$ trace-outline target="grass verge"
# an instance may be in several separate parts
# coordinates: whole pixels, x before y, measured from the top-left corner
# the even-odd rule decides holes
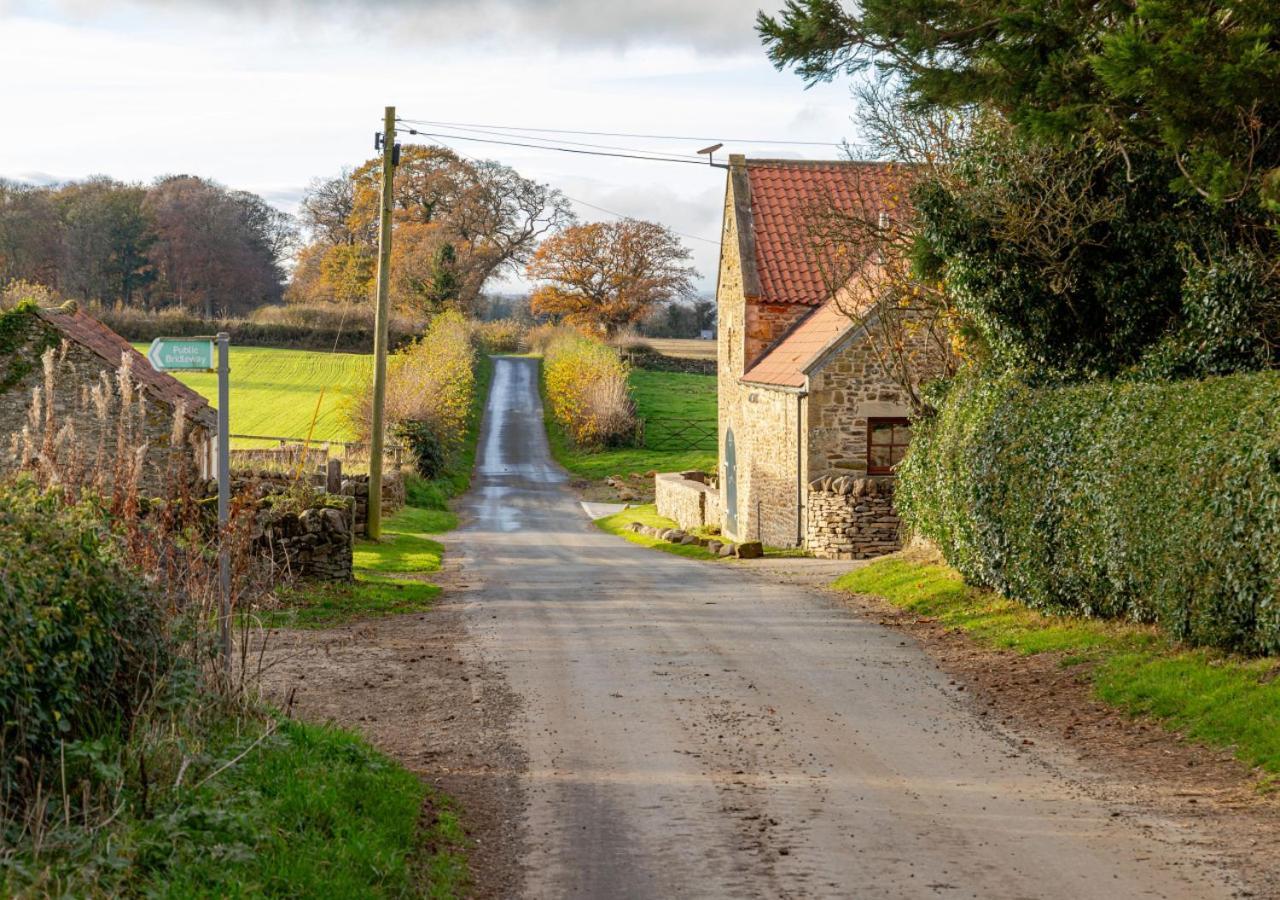
[[[614,515],[595,520],[594,524],[603,531],[626,539],[631,542],[675,555],[696,559],[715,560],[722,559],[701,546],[675,544],[632,531],[627,527],[634,522],[662,528],[678,528],[678,523],[658,514],[654,504],[644,504],[630,507]],[[803,557],[809,554],[802,549],[764,546],[765,555],[771,557]],[[710,538],[716,537],[702,529],[694,529],[693,533]]]
[[[634,522],[666,528],[678,527],[676,522],[657,514],[656,509],[652,503],[629,508],[611,516],[595,520],[595,526],[608,533],[622,537],[631,542],[675,555],[693,559],[712,560],[720,558],[703,547],[696,545],[681,545],[668,542],[629,530],[628,526]]]
[[[1269,774],[1263,784],[1274,785],[1280,770],[1280,660],[1242,657],[1212,650],[1187,648],[1174,642],[1151,627],[1077,617],[1044,615],[993,593],[970,587],[948,566],[890,557],[870,564],[838,579],[834,586],[847,592],[881,596],[896,606],[962,630],[986,646],[1028,654],[1061,653],[1061,665],[1082,667],[1099,698],[1134,715],[1149,715],[1191,739],[1233,751],[1240,760]]]
[[[473,403],[464,447],[448,473],[430,481],[411,474],[406,480],[406,497],[409,505],[384,520],[382,541],[358,540],[354,550],[355,583],[301,583],[282,590],[279,595],[280,607],[259,612],[255,623],[267,628],[332,628],[360,619],[420,612],[430,608],[442,589],[420,577],[439,570],[445,548],[432,537],[457,526],[457,516],[448,509],[449,500],[468,489],[475,457],[480,421],[491,378],[493,360],[482,356],[477,372],[477,392]]]
[[[423,810],[449,809],[422,781],[351,732],[332,726],[307,724],[250,710],[229,710],[188,695],[170,714],[162,713],[122,748],[105,739],[69,746],[70,770],[84,779],[86,795],[109,794],[115,813],[87,828],[74,817],[52,816],[36,841],[28,835],[6,834],[0,858],[0,896],[317,897],[461,897],[467,888],[466,841],[452,812],[423,817]]]
[[[591,480],[600,480],[612,475],[624,476],[655,471],[715,470],[717,463],[716,451],[677,450],[661,447],[618,448],[594,452],[577,449],[551,415],[544,396],[544,415],[552,456],[571,474]],[[692,374],[637,370],[630,372],[629,381],[639,416],[646,419],[693,419],[699,421],[713,434],[717,429],[716,377]]]

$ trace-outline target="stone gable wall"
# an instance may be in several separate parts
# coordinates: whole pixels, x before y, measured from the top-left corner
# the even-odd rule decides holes
[[[802,414],[797,394],[759,387],[743,386],[736,418],[735,437],[737,462],[738,531],[730,536],[740,541],[760,541],[771,546],[790,547],[798,544],[797,445],[796,416]],[[720,484],[723,492],[725,482],[722,477]]]
[[[813,311],[813,307],[797,304],[749,302],[746,307],[744,333],[745,337],[744,360],[748,370],[760,360],[766,353],[793,325]]]
[[[893,505],[894,478],[829,477],[813,480],[808,489],[805,547],[817,557],[836,559],[866,559],[901,550],[901,524]]]
[[[759,539],[775,546],[797,545],[796,433],[797,395],[743,384],[739,381],[748,366],[809,308],[785,304],[749,304],[745,297],[731,178],[726,196],[717,298],[718,308],[718,341],[719,495],[716,502],[717,516],[706,520],[726,526],[724,449],[727,430],[733,429],[737,454],[737,534],[725,534],[738,541]]]
[[[908,417],[912,409],[903,391],[887,374],[866,337],[856,337],[810,378],[809,410],[808,481],[827,475],[865,475],[867,466],[867,419],[871,417]]]
[[[81,453],[81,464],[110,473],[114,467],[119,400],[116,395],[105,422],[82,411],[82,394],[98,383],[101,373],[106,373],[114,385],[117,366],[110,365],[95,353],[76,343],[60,341],[56,346],[57,357],[53,408],[57,430],[69,424],[74,428],[74,443],[66,448]],[[143,496],[160,496],[166,493],[172,478],[182,478],[193,484],[201,475],[200,457],[208,453],[209,435],[203,427],[188,422],[188,444],[172,449],[173,411],[168,405],[148,400],[143,431],[147,444],[141,487]],[[26,423],[35,388],[44,389],[44,373],[37,351],[32,365],[23,367],[25,373],[0,394],[0,473],[13,472],[21,463],[18,439]],[[53,329],[33,316],[27,347],[42,347]],[[97,458],[99,446],[105,447],[102,460]],[[14,355],[29,352],[19,347]]]

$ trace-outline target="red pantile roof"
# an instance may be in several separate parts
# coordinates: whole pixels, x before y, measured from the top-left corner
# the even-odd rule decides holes
[[[839,310],[834,299],[828,301],[808,315],[743,376],[742,381],[781,387],[804,387],[806,379],[806,369],[819,357],[856,327],[855,322]]]
[[[119,367],[124,357],[131,359],[134,379],[146,388],[149,396],[174,408],[180,403],[184,404],[189,419],[211,430],[217,429],[216,414],[204,398],[167,373],[155,370],[144,356],[136,351],[124,338],[97,320],[79,310],[39,309],[38,315],[67,339],[90,350],[114,367]]]
[[[740,224],[740,230],[752,233],[760,302],[800,304],[818,306],[833,296],[834,287],[848,278],[867,253],[867,248],[836,248],[821,237],[822,230],[843,217],[863,217],[876,224],[882,212],[898,219],[907,206],[910,169],[902,164],[850,161],[755,160],[738,157],[735,164],[745,167],[750,197],[750,223]]]

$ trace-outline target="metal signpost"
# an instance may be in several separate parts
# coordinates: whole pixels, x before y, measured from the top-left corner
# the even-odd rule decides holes
[[[214,345],[217,345],[216,371],[218,376],[217,433],[217,460],[219,551],[219,631],[224,673],[229,688],[231,681],[231,647],[230,626],[231,604],[231,574],[229,548],[225,533],[229,519],[230,479],[229,466],[229,333],[219,333],[213,338],[156,338],[147,352],[147,359],[156,370],[215,371]]]

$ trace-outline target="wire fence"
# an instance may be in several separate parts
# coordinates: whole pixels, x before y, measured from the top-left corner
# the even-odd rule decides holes
[[[718,448],[718,434],[716,422],[703,419],[668,417],[648,417],[642,420],[642,444],[646,449],[667,452],[709,451],[714,453]]]
[[[232,447],[230,454],[232,468],[238,470],[276,471],[301,467],[308,470],[325,466],[333,458],[342,462],[344,472],[367,472],[371,448],[368,441],[309,441],[304,438],[240,434],[230,434],[230,439],[241,443],[241,447]],[[404,445],[388,441],[383,448],[383,467],[398,469],[406,459]],[[243,446],[250,442],[255,446]]]

